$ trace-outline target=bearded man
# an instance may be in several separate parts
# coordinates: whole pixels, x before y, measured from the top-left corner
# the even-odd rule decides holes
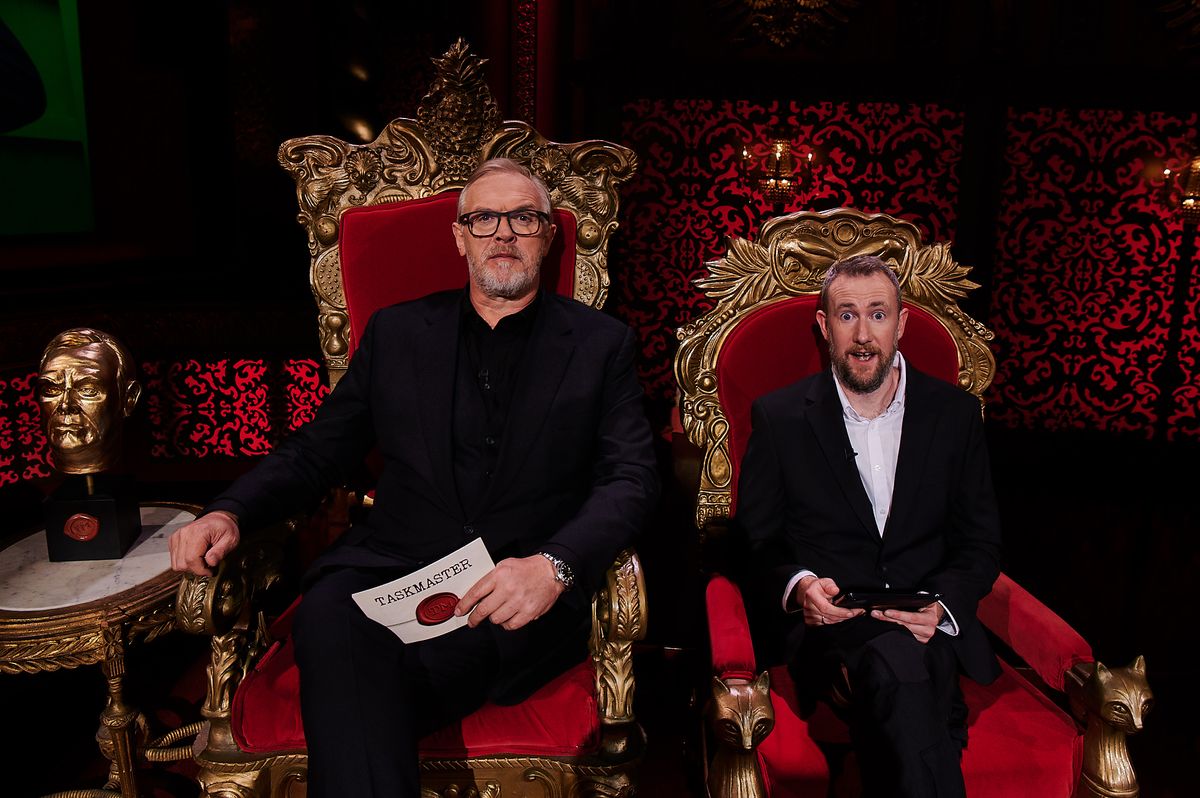
[[[824,696],[833,685],[848,693],[848,708],[835,707],[848,722],[867,796],[963,796],[960,754],[966,742],[965,710],[958,687],[959,670],[981,683],[991,682],[1000,671],[975,612],[999,573],[1000,531],[979,404],[964,390],[914,370],[898,351],[908,314],[895,273],[877,256],[860,256],[833,264],[826,274],[815,319],[829,347],[831,369],[760,398],[752,408],[753,429],[740,475],[736,521],[748,536],[753,566],[748,592],[759,593],[759,620],[783,645],[783,655],[808,702]],[[891,590],[935,593],[940,599],[910,610],[846,608],[834,601],[842,590]]]
[[[619,551],[630,544],[655,502],[658,487],[652,441],[634,368],[634,336],[626,325],[570,299],[539,290],[540,265],[556,232],[547,188],[519,164],[500,158],[482,164],[461,192],[453,236],[470,269],[466,288],[382,309],[370,319],[347,372],[313,419],[171,539],[173,567],[204,575],[237,545],[241,531],[311,506],[353,473],[373,446],[385,462],[371,511],[311,567],[293,631],[309,760],[309,796],[419,796],[417,745],[421,737],[474,711],[487,700],[514,704],[583,658],[590,621],[590,598]],[[365,617],[350,594],[381,585],[446,555],[480,537],[497,565],[460,599],[454,614],[469,615],[469,625],[430,640],[405,645],[387,628]]]

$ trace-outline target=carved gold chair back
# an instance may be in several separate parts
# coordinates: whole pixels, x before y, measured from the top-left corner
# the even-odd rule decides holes
[[[737,471],[748,438],[750,402],[762,393],[784,386],[828,364],[827,351],[815,327],[814,314],[824,274],[835,261],[857,255],[878,255],[896,270],[910,318],[900,348],[917,367],[947,379],[981,398],[993,377],[996,362],[987,345],[994,334],[963,311],[957,302],[978,285],[967,279],[968,268],[955,261],[946,242],[926,245],[914,224],[888,216],[843,208],[817,212],[803,211],[769,220],[756,241],[731,238],[726,256],[707,264],[709,275],[695,282],[716,303],[712,310],[676,331],[680,344],[674,366],[680,390],[681,423],[688,440],[701,450],[696,522],[699,527],[730,517],[734,505]],[[789,359],[763,369],[763,359],[778,358],[782,341]],[[957,359],[957,374],[946,373],[947,364]]]
[[[443,57],[434,59],[436,76],[415,117],[392,120],[372,143],[357,145],[329,136],[311,136],[288,140],[279,148],[279,162],[295,179],[299,208],[298,221],[306,229],[310,256],[310,284],[317,302],[322,352],[334,384],[345,370],[352,350],[354,314],[348,309],[344,257],[344,222],[347,212],[370,206],[418,200],[460,190],[481,161],[504,156],[525,165],[548,185],[554,207],[568,214],[574,257],[565,292],[591,307],[602,308],[608,293],[607,246],[617,223],[618,186],[632,177],[638,164],[631,150],[609,142],[592,140],[566,144],[550,142],[523,121],[503,121],[482,74],[485,60],[472,53],[461,38]],[[446,220],[445,239],[449,244],[451,214]]]

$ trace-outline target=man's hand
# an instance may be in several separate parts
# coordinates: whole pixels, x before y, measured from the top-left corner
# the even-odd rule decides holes
[[[832,578],[819,578],[812,575],[804,576],[797,584],[795,601],[803,608],[803,613],[805,624],[817,626],[838,623],[863,614],[863,609],[845,609],[832,604],[830,600],[841,591]]]
[[[172,569],[176,571],[187,571],[200,576],[212,576],[212,569],[231,551],[239,544],[240,534],[236,516],[223,511],[214,511],[203,516],[175,531],[169,539]]]
[[[477,582],[460,600],[455,610],[456,617],[471,613],[467,623],[474,628],[487,619],[507,630],[516,630],[546,613],[566,588],[555,577],[555,568],[549,560],[539,554],[530,557],[504,559],[494,569]]]
[[[897,610],[872,610],[872,616],[877,619],[893,622],[904,626],[922,643],[928,643],[935,633],[944,613],[944,608],[939,602],[935,602],[922,608],[916,612],[909,612]]]

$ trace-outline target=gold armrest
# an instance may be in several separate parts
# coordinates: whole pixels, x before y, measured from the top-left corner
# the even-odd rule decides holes
[[[635,688],[632,659],[632,644],[646,636],[647,610],[644,579],[638,557],[631,548],[620,553],[606,575],[605,586],[595,594],[592,604],[592,631],[589,648],[595,674],[598,705],[604,730],[604,749],[611,754],[623,753],[629,742],[628,735],[621,730],[634,724],[633,700]]]
[[[245,674],[269,644],[266,619],[256,607],[256,598],[282,580],[280,548],[267,537],[255,535],[224,559],[210,578],[187,573],[181,581],[176,597],[176,620],[179,628],[190,633],[211,635],[211,659],[207,669],[206,697],[200,712],[208,721],[207,737],[201,744],[207,761],[235,760],[242,757],[231,732],[230,717],[233,693]],[[296,521],[286,523],[287,532],[295,529]]]
[[[766,791],[759,765],[756,749],[774,727],[774,712],[770,697],[769,672],[764,671],[755,679],[730,678],[725,680],[713,676],[712,693],[707,709],[709,727],[717,746],[706,776],[709,795],[713,798],[766,798]]]
[[[1079,782],[1073,795],[1081,798],[1135,798],[1139,793],[1139,787],[1127,747],[1127,736],[1142,730],[1144,718],[1153,708],[1154,700],[1146,678],[1145,659],[1139,655],[1130,666],[1108,670],[1100,661],[1076,664],[1066,675],[1065,688],[1073,714],[1085,727],[1083,761]]]

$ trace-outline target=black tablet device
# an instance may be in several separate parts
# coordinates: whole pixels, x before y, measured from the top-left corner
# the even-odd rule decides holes
[[[847,590],[837,595],[831,602],[836,606],[848,609],[895,609],[909,611],[916,611],[940,599],[940,594],[932,593],[924,593],[908,590],[875,590]]]

